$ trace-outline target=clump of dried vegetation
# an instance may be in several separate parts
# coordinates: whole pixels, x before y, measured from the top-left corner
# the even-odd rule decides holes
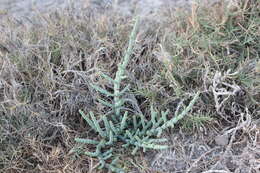
[[[144,115],[147,119],[151,118],[150,107],[159,112],[169,109],[168,118],[173,118],[176,112],[182,111],[181,105],[188,106],[194,93],[201,92],[199,98],[188,115],[180,122],[178,128],[165,132],[165,137],[169,139],[170,150],[145,155],[141,152],[136,156],[131,156],[131,150],[123,149],[116,153],[120,159],[116,165],[127,172],[135,171],[140,172],[213,172],[259,172],[259,137],[260,63],[259,59],[260,49],[260,2],[256,0],[241,0],[228,6],[224,1],[208,6],[193,4],[190,10],[165,8],[160,11],[161,20],[155,20],[148,17],[142,20],[140,26],[135,45],[125,73],[127,77],[121,83],[122,87],[129,85],[129,91],[125,93],[124,99],[129,100],[124,106],[131,115]],[[109,10],[101,13],[90,7],[85,12],[75,13],[72,9],[39,16],[36,24],[29,27],[9,18],[1,20],[0,37],[7,51],[1,50],[0,58],[0,172],[95,172],[99,161],[88,156],[70,152],[80,145],[74,141],[74,137],[98,138],[79,113],[79,109],[86,113],[92,111],[97,119],[112,110],[97,100],[101,99],[113,103],[112,97],[106,97],[91,86],[95,85],[113,93],[114,86],[107,80],[101,77],[101,73],[114,79],[120,63],[127,47],[128,40],[133,24],[133,16],[124,16]],[[95,152],[91,145],[83,145],[84,151]]]

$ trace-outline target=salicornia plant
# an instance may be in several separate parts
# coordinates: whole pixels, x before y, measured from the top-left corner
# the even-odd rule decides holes
[[[99,168],[106,168],[114,172],[124,172],[117,164],[116,150],[115,145],[121,143],[123,143],[122,147],[132,148],[132,154],[135,154],[141,148],[144,152],[148,149],[167,149],[168,145],[159,144],[166,141],[166,139],[160,137],[163,131],[168,128],[172,127],[190,111],[199,96],[199,93],[197,93],[186,108],[181,112],[176,111],[174,117],[170,119],[167,118],[168,110],[160,113],[156,111],[151,106],[151,118],[149,119],[142,114],[138,115],[129,115],[128,111],[126,111],[122,108],[127,100],[123,98],[130,86],[128,86],[121,90],[121,82],[126,78],[125,73],[126,68],[133,50],[137,32],[138,23],[139,19],[137,19],[131,34],[129,44],[123,60],[119,65],[114,79],[104,74],[101,74],[104,78],[112,83],[114,87],[113,92],[110,92],[98,86],[91,84],[92,87],[99,92],[105,95],[113,98],[113,102],[111,103],[100,99],[99,102],[113,110],[111,115],[104,115],[98,119],[95,116],[93,112],[90,112],[86,115],[83,111],[79,111],[82,117],[93,130],[99,134],[99,140],[76,138],[75,140],[78,142],[95,146],[95,151],[91,152],[86,151],[82,153],[92,157],[98,158],[99,162]]]

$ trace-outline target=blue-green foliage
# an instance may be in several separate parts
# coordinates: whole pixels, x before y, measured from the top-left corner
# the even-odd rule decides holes
[[[147,119],[143,114],[137,115],[131,115],[122,109],[126,101],[122,96],[128,91],[129,86],[121,90],[120,89],[121,81],[126,78],[125,74],[125,70],[132,52],[136,37],[138,21],[137,20],[131,34],[128,48],[121,64],[119,64],[115,79],[113,79],[103,73],[102,75],[105,79],[113,83],[114,87],[113,93],[106,90],[95,85],[91,85],[94,89],[103,94],[114,98],[113,104],[103,100],[99,100],[99,102],[113,110],[113,114],[110,116],[102,116],[98,121],[92,111],[87,116],[83,111],[79,111],[81,115],[92,129],[99,134],[99,141],[90,139],[75,138],[77,142],[96,146],[95,152],[84,152],[87,156],[98,158],[99,160],[99,168],[105,168],[110,170],[113,172],[124,172],[117,164],[117,157],[115,157],[115,152],[116,150],[115,145],[120,143],[122,147],[127,148],[132,147],[132,154],[134,154],[141,149],[145,151],[148,149],[167,149],[168,145],[163,145],[160,143],[168,141],[165,139],[160,137],[162,133],[166,128],[173,127],[176,122],[182,118],[189,112],[200,94],[197,93],[190,103],[182,112],[177,114],[171,119],[167,119],[168,110],[160,113],[156,111],[151,106],[151,118]]]

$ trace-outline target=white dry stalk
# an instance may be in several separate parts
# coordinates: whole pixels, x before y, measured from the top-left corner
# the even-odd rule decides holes
[[[195,167],[198,167],[198,162],[200,161],[205,157],[207,157],[205,156],[213,152],[214,151],[215,151],[221,147],[216,147],[214,148],[213,148],[203,154],[191,164],[191,165],[185,173],[188,173],[193,171],[191,170]]]
[[[236,131],[241,130],[239,129],[243,129],[243,131],[248,131],[249,128],[251,124],[252,120],[251,115],[249,113],[248,108],[246,108],[246,114],[244,113],[239,114],[241,115],[240,119],[236,127],[229,130],[224,133],[224,135],[228,135],[233,132]]]
[[[241,113],[241,115],[240,119],[237,124],[237,126],[225,132],[223,135],[229,135],[231,136],[228,144],[226,147],[225,151],[221,156],[219,160],[215,165],[217,165],[219,163],[221,164],[223,160],[227,157],[229,153],[232,149],[232,146],[235,140],[237,131],[242,129],[244,131],[248,132],[250,128],[252,121],[251,115],[249,113],[247,107],[246,110],[246,116],[245,113]],[[210,170],[203,173],[209,173],[209,171],[217,172],[215,171],[217,170]],[[221,169],[220,171],[222,171]]]
[[[212,90],[214,97],[216,111],[222,116],[222,110],[223,106],[230,97],[231,96],[235,96],[237,92],[238,92],[242,89],[239,86],[233,83],[233,84],[226,83],[225,80],[237,74],[237,72],[231,74],[229,69],[225,74],[222,75],[222,73],[217,71],[214,76],[213,80],[212,81],[212,86],[210,86],[211,91]],[[220,98],[222,95],[223,99],[221,101]],[[222,118],[226,119],[225,117]]]

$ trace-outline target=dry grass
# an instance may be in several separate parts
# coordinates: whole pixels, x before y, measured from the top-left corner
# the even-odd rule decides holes
[[[126,96],[136,101],[128,108],[135,113],[144,112],[149,116],[150,105],[154,105],[159,110],[170,109],[172,117],[179,103],[187,104],[191,94],[198,91],[202,93],[199,102],[195,105],[192,113],[180,125],[180,131],[175,129],[173,135],[166,134],[172,141],[173,150],[163,152],[142,154],[137,158],[130,157],[127,151],[122,151],[121,166],[128,172],[135,170],[139,172],[204,172],[259,172],[259,119],[260,113],[259,106],[260,94],[259,67],[260,39],[259,0],[244,0],[228,8],[223,3],[218,3],[211,7],[193,4],[191,11],[183,11],[179,12],[171,9],[161,9],[167,12],[160,16],[164,19],[159,22],[149,18],[142,23],[134,53],[128,68],[128,78],[125,82],[131,84],[131,92]],[[29,27],[19,23],[12,19],[1,20],[0,31],[0,36],[2,43],[10,52],[0,54],[0,172],[56,172],[94,172],[96,161],[88,157],[71,154],[70,150],[75,146],[74,137],[93,135],[80,116],[77,110],[92,111],[97,115],[107,112],[107,108],[95,101],[102,96],[89,86],[90,82],[111,90],[111,85],[98,76],[100,71],[114,77],[118,63],[125,51],[132,26],[132,18],[121,16],[113,12],[93,13],[94,9],[90,7],[84,12],[75,15],[73,11],[56,12],[51,14],[39,16],[38,23]],[[228,136],[227,142],[223,145],[217,145],[218,141],[214,140],[217,135]],[[186,127],[193,129],[187,132]]]

